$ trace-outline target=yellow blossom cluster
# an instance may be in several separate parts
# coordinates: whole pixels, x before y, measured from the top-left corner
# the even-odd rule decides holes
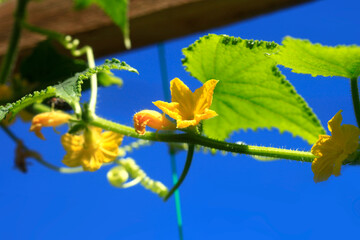
[[[107,163],[115,160],[119,153],[119,145],[122,143],[123,135],[109,131],[102,132],[102,129],[96,127],[88,126],[84,131],[82,135],[75,135],[67,133],[61,137],[62,144],[67,152],[63,160],[64,164],[70,167],[82,166],[85,171],[95,171],[99,169],[103,163]],[[30,131],[34,131],[37,136],[42,139],[45,139],[41,131],[41,127],[55,127],[67,123],[71,117],[70,115],[59,111],[53,111],[36,115],[33,119]]]

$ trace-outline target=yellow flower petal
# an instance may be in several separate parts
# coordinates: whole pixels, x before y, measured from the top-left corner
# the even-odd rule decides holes
[[[89,127],[85,131],[83,135],[76,135],[66,134],[62,136],[61,141],[64,148],[67,152],[63,160],[64,164],[70,167],[82,166],[84,170],[89,171],[95,171],[99,169],[103,163],[114,161],[118,155],[119,151],[119,145],[122,143],[123,135],[117,133],[106,131],[101,133],[102,129],[94,127]]]
[[[342,118],[340,110],[328,123],[328,127],[333,136],[324,135],[320,135],[318,141],[314,145],[311,150],[312,154],[316,156],[312,164],[312,170],[314,174],[314,181],[318,182],[327,180],[331,175],[340,176],[341,166],[344,160],[351,154],[357,150],[360,133],[360,129],[352,125],[346,125],[341,126]]]
[[[198,121],[194,120],[177,120],[177,128],[186,128],[190,126],[194,126],[198,124]]]
[[[190,113],[193,111],[195,103],[193,98],[193,94],[189,88],[180,80],[180,79],[176,78],[170,82],[170,87],[172,99],[170,101],[179,103],[179,108],[182,110],[179,112],[186,113]]]
[[[338,134],[340,131],[340,127],[342,120],[342,114],[341,116],[342,109],[335,114],[333,118],[328,121],[328,128],[330,132],[334,135]]]
[[[216,80],[210,80],[206,82],[203,86],[198,89],[193,93],[191,91],[180,79],[176,78],[170,82],[170,87],[172,98],[172,102],[170,103],[159,101],[153,102],[155,106],[156,106],[169,116],[177,121],[177,128],[185,128],[191,126],[196,126],[202,120],[208,119],[217,116],[216,112],[209,109],[211,105],[213,97],[213,93],[216,85],[219,82]]]
[[[213,93],[216,86],[219,81],[217,80],[210,80],[206,82],[205,82],[203,86],[195,91],[194,93],[194,97],[196,104],[195,108],[195,112],[203,112],[210,108],[212,101],[213,97]]]
[[[45,140],[45,138],[41,132],[42,127],[55,127],[63,124],[68,122],[71,117],[70,115],[59,111],[55,111],[57,112],[47,112],[38,114],[32,118],[32,124],[29,131],[33,131],[36,135],[37,136],[42,139]]]
[[[157,102],[153,102],[153,104],[163,111],[166,114],[172,118],[177,120],[178,119],[182,119],[184,118],[180,115],[179,108],[179,103],[175,102],[167,103],[168,102],[159,101],[155,101]]]

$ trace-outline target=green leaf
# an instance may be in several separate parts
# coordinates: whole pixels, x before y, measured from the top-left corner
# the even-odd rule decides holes
[[[26,58],[22,63],[20,68],[20,72],[23,78],[27,79],[28,83],[37,83],[39,88],[41,89],[47,86],[55,84],[61,82],[79,72],[83,71],[87,68],[87,64],[84,60],[75,59],[59,54],[52,45],[49,41],[43,41],[38,44],[33,51],[31,55]]]
[[[280,132],[287,131],[306,140],[310,143],[314,143],[320,134],[326,133],[316,116],[301,97],[296,92],[294,88],[277,69],[275,61],[267,56],[278,51],[278,45],[272,42],[246,40],[232,37],[211,34],[201,38],[183,51],[186,58],[182,62],[191,75],[203,82],[212,79],[220,80],[215,89],[213,101],[211,108],[218,113],[217,117],[204,121],[204,133],[212,138],[225,139],[234,131],[241,129],[278,128]]]
[[[93,74],[97,74],[101,72],[107,72],[112,69],[123,70],[138,73],[138,71],[125,63],[113,58],[112,60],[108,60],[103,64],[96,67],[92,69],[87,69],[86,71],[77,74],[73,77],[55,86],[56,90],[56,95],[61,98],[65,99],[72,107],[74,103],[79,101],[81,94],[83,81],[89,79]]]
[[[307,40],[295,39],[287,36],[282,42],[283,46],[280,46],[279,51],[277,54],[270,56],[277,61],[277,63],[286,67],[291,68],[293,72],[298,73],[310,74],[314,76],[320,75],[325,76],[340,76],[348,78],[357,78],[360,74],[360,47],[355,45],[347,46],[341,45],[333,47],[323,46],[320,44],[313,44]]]
[[[97,77],[99,85],[106,87],[108,87],[106,86],[116,85],[120,87],[123,85],[123,82],[121,78],[115,76],[112,72],[108,71],[102,71],[97,74]]]
[[[74,5],[76,10],[81,10],[86,8],[91,4],[93,0],[74,0]]]
[[[25,96],[13,103],[8,103],[8,104],[4,106],[0,106],[0,121],[4,119],[8,113],[12,112],[13,116],[13,117],[20,111],[24,108],[35,103],[40,102],[50,97],[55,96],[56,92],[55,88],[50,86],[44,90],[40,91],[36,91],[33,93]]]
[[[50,86],[40,92],[36,91],[32,94],[28,94],[19,100],[13,103],[10,103],[5,106],[0,106],[0,121],[5,118],[8,113],[12,112],[14,117],[20,110],[34,103],[43,101],[47,98],[54,96],[60,97],[66,101],[72,106],[79,101],[81,95],[82,87],[83,82],[88,79],[94,74],[101,72],[107,72],[112,69],[123,70],[138,73],[138,71],[125,63],[120,61],[116,59],[111,59],[113,60],[108,60],[103,64],[91,69],[87,69],[87,70],[77,74],[73,77],[70,78],[65,81],[54,86]]]
[[[129,49],[131,48],[131,44],[130,39],[129,32],[128,9],[128,0],[74,0],[75,2],[75,8],[78,9],[82,9],[87,7],[92,3],[96,4],[97,5],[112,19],[114,23],[118,25],[122,31],[124,36],[124,43],[126,48]]]

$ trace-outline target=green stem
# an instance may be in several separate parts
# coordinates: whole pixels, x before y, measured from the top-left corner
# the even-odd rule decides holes
[[[52,170],[62,173],[77,173],[84,172],[83,168],[81,167],[72,167],[74,168],[60,167],[56,166],[46,161],[40,157],[34,157],[35,160],[44,166]]]
[[[360,108],[359,97],[358,84],[357,77],[353,77],[355,78],[351,78],[351,89],[353,105],[356,118],[358,127],[360,127]]]
[[[67,42],[65,39],[66,36],[60,33],[50,30],[41,28],[30,24],[25,21],[21,23],[23,27],[24,28],[32,32],[40,34],[48,37],[49,38],[57,41],[65,47],[66,47]]]
[[[154,141],[165,142],[174,142],[192,144],[199,145],[210,148],[214,148],[219,150],[223,150],[229,152],[252,155],[269,157],[281,159],[285,159],[308,162],[312,162],[315,156],[309,152],[305,151],[297,151],[293,150],[281,149],[269,147],[263,147],[240,144],[226,142],[208,138],[203,136],[189,133],[180,134],[172,133],[154,133],[148,132],[143,135],[137,134],[133,128],[123,125],[109,121],[99,117],[97,117],[90,121],[89,124],[108,130],[128,136],[136,138]]]
[[[92,118],[95,116],[95,112],[97,97],[97,76],[98,75],[94,74],[92,75],[91,76],[90,82],[91,86],[91,95],[89,105],[89,113]],[[86,52],[89,68],[95,68],[95,61],[93,51],[91,47],[88,47]]]
[[[180,176],[178,181],[177,182],[164,198],[164,201],[167,201],[170,196],[178,189],[186,177],[191,165],[194,153],[194,144],[189,144],[188,149],[189,147],[188,151],[186,161],[181,175]]]
[[[15,19],[10,39],[8,48],[3,60],[0,71],[0,84],[4,84],[8,79],[13,68],[13,67],[16,57],[18,49],[18,44],[20,39],[22,27],[22,24],[21,24],[25,17],[26,11],[26,7],[29,0],[18,0],[17,7],[14,15]]]

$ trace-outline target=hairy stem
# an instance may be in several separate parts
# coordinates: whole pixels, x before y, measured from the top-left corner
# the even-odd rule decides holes
[[[137,138],[154,141],[165,142],[174,142],[191,144],[200,145],[205,147],[214,148],[219,150],[223,150],[229,152],[252,155],[270,157],[274,158],[294,160],[299,161],[312,162],[315,156],[309,152],[305,151],[299,151],[283,149],[268,147],[264,147],[254,146],[242,144],[230,143],[213,139],[208,138],[203,136],[190,133],[179,134],[175,133],[152,133],[148,132],[143,135],[137,134],[133,128],[123,125],[109,121],[100,117],[96,117],[88,123],[90,124],[108,130],[132,137]]]
[[[187,156],[184,168],[181,175],[180,175],[179,179],[173,187],[164,198],[164,201],[167,201],[172,195],[180,186],[186,177],[191,165],[194,153],[194,144],[190,144],[189,143]]]
[[[90,83],[91,85],[91,95],[89,105],[89,112],[91,117],[93,117],[95,116],[95,112],[97,97],[97,76],[98,75],[95,74],[91,75]],[[89,68],[95,68],[95,63],[93,51],[91,47],[88,47],[86,52]]]
[[[16,57],[18,49],[18,44],[21,36],[22,24],[21,24],[25,17],[26,11],[26,7],[29,0],[18,0],[17,5],[17,7],[14,15],[15,17],[14,25],[13,26],[11,35],[8,48],[3,60],[0,71],[0,84],[4,84],[8,79],[11,73]]]
[[[25,21],[21,23],[23,27],[24,28],[32,32],[40,34],[48,37],[49,38],[57,41],[65,47],[66,43],[67,43],[65,39],[66,36],[60,33],[50,30],[38,27],[30,24]]]
[[[231,143],[208,138],[203,136],[194,134],[190,132],[178,134],[179,133],[158,133],[148,132],[143,135],[140,135],[136,133],[134,128],[116,123],[96,116],[94,119],[90,120],[89,124],[95,126],[131,137],[152,141],[165,142],[171,142],[193,144],[224,151],[243,154],[276,158],[281,159],[286,159],[307,162],[312,162],[315,157],[311,152],[282,149],[270,147],[264,147],[241,144]],[[37,112],[43,112],[42,104],[34,104],[33,110]]]
[[[359,99],[358,82],[358,78],[356,77],[352,78],[351,79],[351,88],[352,98],[355,115],[357,122],[358,127],[360,127],[360,106]]]

